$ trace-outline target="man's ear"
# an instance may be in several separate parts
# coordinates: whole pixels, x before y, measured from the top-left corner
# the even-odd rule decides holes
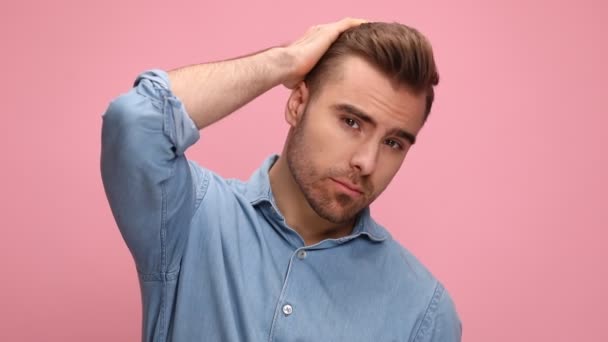
[[[301,81],[296,87],[294,87],[288,100],[286,106],[285,113],[285,117],[286,121],[290,126],[295,127],[299,123],[302,116],[303,115],[309,100],[309,91],[307,86],[305,82]]]

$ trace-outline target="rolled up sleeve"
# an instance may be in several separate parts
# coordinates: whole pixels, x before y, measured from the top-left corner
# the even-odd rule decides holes
[[[109,105],[103,116],[102,132],[101,173],[106,195],[116,222],[125,241],[133,256],[139,273],[153,278],[178,271],[188,232],[188,228],[205,178],[196,172],[185,156],[185,150],[199,139],[198,129],[188,115],[181,101],[172,94],[167,73],[161,70],[150,70],[139,75],[130,91],[115,98]]]

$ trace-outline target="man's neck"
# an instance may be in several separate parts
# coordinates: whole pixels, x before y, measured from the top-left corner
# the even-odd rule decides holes
[[[305,245],[312,245],[329,238],[337,238],[349,235],[352,231],[354,220],[345,224],[336,224],[322,218],[310,207],[300,188],[295,181],[284,156],[281,156],[274,164],[269,171],[269,179],[272,192],[277,206],[284,217],[288,226],[295,230],[304,239]]]

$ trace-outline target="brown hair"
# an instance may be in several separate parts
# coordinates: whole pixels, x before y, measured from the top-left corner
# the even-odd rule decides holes
[[[426,92],[426,103],[425,120],[429,116],[434,97],[434,86],[438,84],[439,78],[430,43],[422,34],[415,29],[399,23],[391,23],[376,22],[372,23],[365,23],[342,32],[315,66],[307,75],[305,81],[313,98],[322,85],[323,81],[334,75],[337,64],[341,57],[351,55],[358,55],[377,67],[398,84],[407,86],[417,93]]]

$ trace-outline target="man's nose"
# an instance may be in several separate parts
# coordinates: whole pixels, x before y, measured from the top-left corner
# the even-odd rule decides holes
[[[359,169],[361,175],[365,176],[371,174],[375,170],[378,158],[379,148],[380,147],[378,143],[370,141],[363,144],[359,145],[353,156],[351,160],[351,166]]]

